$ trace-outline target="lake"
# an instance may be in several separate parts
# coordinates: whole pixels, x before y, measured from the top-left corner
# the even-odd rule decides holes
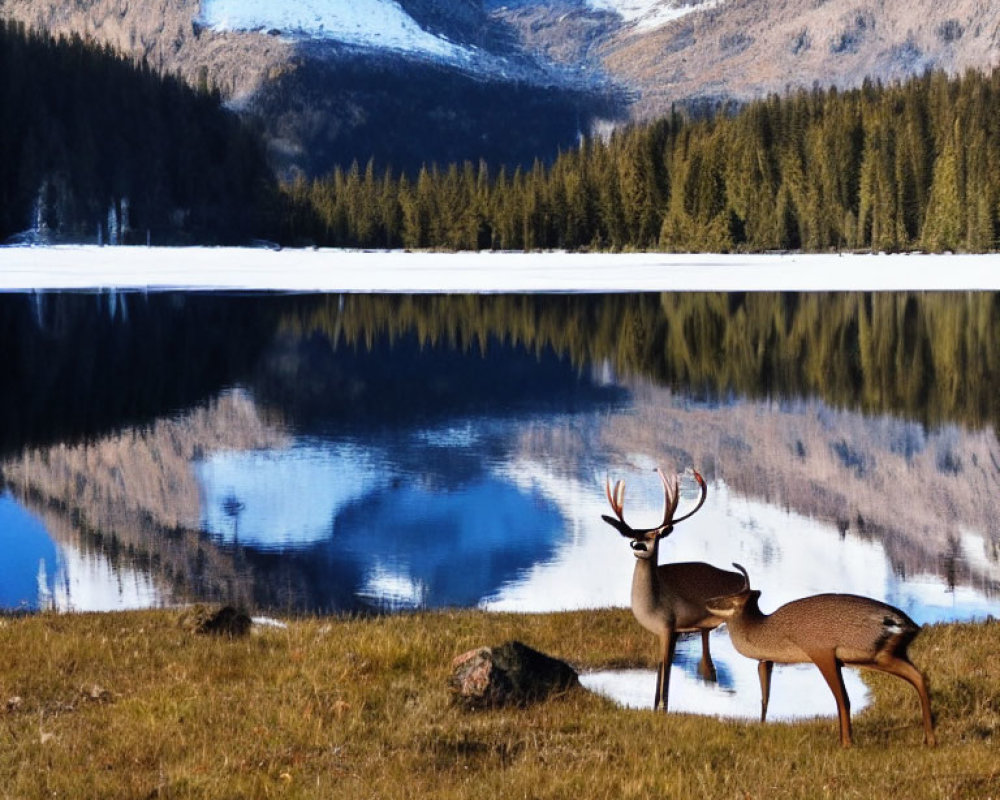
[[[652,468],[699,469],[709,482],[708,502],[661,545],[661,559],[746,565],[766,612],[793,598],[821,591],[853,592],[886,600],[922,623],[983,618],[1000,613],[1000,295],[994,292],[511,294],[293,294],[229,292],[37,291],[0,294],[0,346],[4,355],[0,442],[0,607],[7,609],[107,610],[205,601],[241,603],[259,613],[365,613],[458,606],[529,612],[627,605],[633,560],[626,541],[604,522],[606,478],[626,480],[630,522],[652,524],[660,513],[662,490]],[[756,697],[754,664],[731,653],[724,630],[712,635],[721,681],[705,695],[674,686],[670,704],[752,716]],[[819,673],[789,669],[774,681],[777,716],[796,716],[798,688],[782,713],[779,689]],[[697,641],[680,647],[678,672],[696,686]],[[647,677],[625,677],[631,691]]]

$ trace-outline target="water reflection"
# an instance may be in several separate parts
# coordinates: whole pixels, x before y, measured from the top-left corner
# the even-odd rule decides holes
[[[5,574],[0,583],[0,605],[4,608],[34,607],[42,593],[41,587],[51,586],[57,550],[42,521],[22,508],[11,496],[8,491],[0,495],[0,549],[4,554]]]
[[[324,443],[309,439],[292,447],[272,450],[221,451],[210,454],[194,464],[202,496],[201,528],[219,542],[230,545],[237,544],[263,550],[301,549],[323,541],[330,536],[332,523],[340,509],[350,502],[366,495],[391,480],[378,462],[385,462],[373,450],[350,443]]]
[[[643,417],[643,407],[555,418],[546,416],[484,422],[475,427],[422,428],[363,447],[357,441],[290,436],[264,427],[249,395],[230,395],[210,412],[99,443],[28,454],[4,467],[13,487],[29,484],[66,500],[90,480],[88,519],[101,520],[105,538],[118,550],[160,552],[187,525],[210,537],[191,541],[202,571],[209,551],[219,560],[213,568],[249,584],[248,597],[271,607],[346,609],[380,604],[428,607],[479,605],[494,610],[541,611],[626,605],[633,560],[630,552],[599,518],[607,511],[602,489],[605,474],[625,477],[635,513],[656,516],[660,486],[651,471],[660,451],[590,444],[621,422]],[[902,608],[921,623],[995,613],[1000,570],[989,529],[978,528],[974,506],[957,512],[952,520],[928,519],[931,531],[891,525],[896,514],[904,525],[939,503],[954,508],[967,489],[967,480],[939,481],[937,495],[927,498],[921,465],[911,461],[912,478],[889,495],[846,498],[833,516],[814,516],[789,508],[792,471],[808,469],[800,463],[786,468],[766,490],[776,499],[752,496],[718,476],[722,473],[746,482],[735,458],[723,470],[715,461],[707,506],[662,545],[663,560],[702,560],[722,566],[739,560],[765,591],[761,602],[765,612],[806,593],[846,591],[880,598]],[[4,530],[20,531],[9,563],[21,562],[20,583],[32,586],[40,559],[56,563],[53,534],[61,547],[78,546],[88,529],[51,506],[42,521],[6,496]],[[706,413],[717,421],[744,408],[691,408],[673,408],[674,426],[698,437],[707,431]],[[780,426],[792,430],[801,417],[825,417],[822,408],[783,412]],[[281,597],[261,586],[280,574],[290,593]],[[750,426],[742,427],[747,449],[761,447]],[[979,439],[952,443],[966,459]],[[850,419],[832,428],[832,437],[841,442]],[[669,398],[656,394],[655,411],[662,414]],[[184,442],[184,433],[198,437],[202,444]],[[893,472],[884,455],[878,456],[883,470]],[[90,553],[108,553],[108,547],[91,546]]]
[[[60,293],[0,294],[0,348],[4,361],[0,384],[0,456],[16,455],[25,447],[59,444],[108,435],[126,426],[150,424],[163,417],[197,407],[250,374],[273,337],[279,304],[260,302],[249,296],[220,296],[203,293],[112,293]]]
[[[44,520],[31,513],[13,499],[8,491],[0,495],[0,552],[4,553],[4,577],[0,584],[0,608],[24,610],[41,609],[63,611],[104,611],[153,607],[161,604],[161,592],[147,573],[117,564],[101,554],[83,551],[70,542],[60,542],[52,537]]]
[[[430,607],[475,605],[484,595],[516,577],[519,572],[550,557],[563,522],[551,505],[492,476],[483,475],[441,491],[426,487],[398,485],[345,509],[334,526],[334,540],[339,540],[343,548],[370,562],[369,575],[396,576],[396,580],[421,586],[421,604]],[[365,593],[373,594],[379,581],[370,581]]]
[[[94,296],[0,297],[16,380],[2,383],[7,453],[0,466],[11,500],[25,513],[9,523],[25,556],[18,556],[17,603],[45,604],[29,587],[55,586],[54,565],[68,548],[150,576],[159,600],[227,599],[279,610],[357,610],[374,607],[464,605],[527,611],[625,604],[632,557],[600,522],[605,474],[627,478],[633,508],[660,503],[649,471],[654,464],[697,465],[712,481],[712,496],[697,525],[669,542],[664,557],[745,563],[775,605],[809,591],[854,591],[887,599],[923,621],[994,613],[998,582],[997,495],[1000,453],[992,426],[989,380],[960,365],[962,355],[995,361],[989,335],[999,307],[993,295],[848,295],[399,298]],[[923,396],[946,425],[892,412]],[[887,405],[872,414],[839,405],[845,397],[861,408],[884,396]],[[892,365],[916,360],[923,366],[903,380]],[[818,383],[817,363],[833,364],[829,385]],[[72,367],[81,350],[88,354],[87,369]]]
[[[552,556],[564,522],[557,508],[541,494],[518,486],[495,473],[479,454],[488,441],[511,436],[507,425],[482,426],[478,434],[456,437],[454,429],[421,430],[390,446],[361,447],[356,443],[307,439],[282,450],[221,453],[196,465],[203,494],[203,528],[223,544],[264,552],[297,551],[315,563],[327,564],[341,590],[346,589],[362,603],[377,607],[466,607]],[[407,466],[418,462],[423,467],[417,473]]]

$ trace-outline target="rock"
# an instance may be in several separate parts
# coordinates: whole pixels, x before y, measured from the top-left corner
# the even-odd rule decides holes
[[[566,663],[546,655],[517,641],[509,641],[497,647],[484,647],[469,651],[455,658],[452,663],[452,673],[449,684],[456,702],[468,708],[490,708],[513,705],[522,706],[545,699],[553,693],[562,692],[579,685],[577,673]]]
[[[182,612],[179,622],[182,628],[190,632],[200,634],[222,635],[232,637],[240,637],[249,633],[252,622],[250,617],[245,613],[231,606],[223,606],[214,610],[202,605],[196,605]]]

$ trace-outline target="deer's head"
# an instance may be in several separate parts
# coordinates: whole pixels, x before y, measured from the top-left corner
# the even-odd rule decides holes
[[[700,487],[700,497],[694,508],[680,517],[675,517],[680,497],[678,475],[667,476],[661,469],[657,468],[664,490],[664,509],[663,518],[659,525],[649,528],[633,528],[625,522],[623,512],[625,485],[621,479],[615,482],[613,489],[609,478],[606,482],[606,494],[615,516],[602,515],[602,519],[616,529],[621,535],[631,539],[630,545],[636,558],[649,559],[656,553],[658,540],[672,533],[675,525],[690,517],[701,508],[707,496],[707,486],[701,475],[695,470],[693,474]]]
[[[735,594],[712,598],[705,602],[705,607],[710,613],[723,619],[734,617],[742,613],[744,608],[750,603],[752,609],[756,607],[756,603],[761,594],[760,590],[751,590],[748,571],[740,564],[733,562],[733,566],[744,576],[744,587]]]

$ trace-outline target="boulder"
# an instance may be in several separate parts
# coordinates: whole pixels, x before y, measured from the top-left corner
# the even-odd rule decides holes
[[[456,703],[471,709],[510,706],[524,706],[579,685],[578,675],[568,664],[531,648],[518,641],[510,641],[496,647],[482,647],[459,655],[452,661],[452,674],[448,682]]]

